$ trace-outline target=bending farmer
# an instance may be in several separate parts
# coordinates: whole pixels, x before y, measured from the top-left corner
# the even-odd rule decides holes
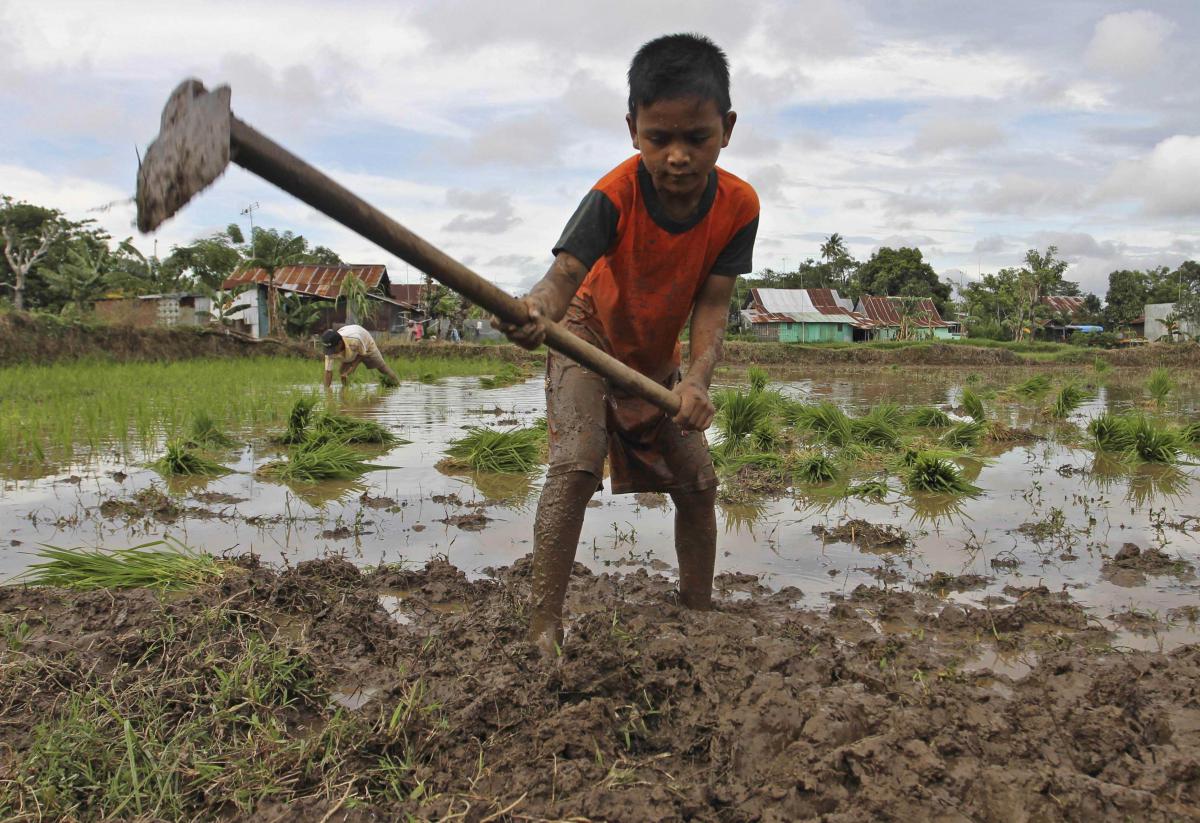
[[[672,419],[644,400],[626,395],[595,373],[551,352],[546,386],[550,463],[535,519],[530,638],[546,652],[561,642],[564,599],[587,504],[600,485],[607,454],[613,493],[667,492],[674,502],[680,600],[691,609],[710,609],[716,544],[715,499],[717,482],[705,435],[715,413],[707,390],[720,357],[728,309],[737,274],[749,273],[759,214],[758,198],[749,184],[715,166],[721,149],[727,145],[737,117],[730,107],[728,65],[723,52],[705,37],[674,34],[645,44],[632,60],[627,126],[638,153],[605,175],[583,199],[554,248],[555,259],[547,274],[524,299],[531,319],[520,327],[494,319],[492,323],[517,344],[533,349],[545,339],[543,319],[562,320],[567,329],[679,394],[681,411]],[[691,354],[687,374],[681,377],[679,335],[690,319]]]
[[[340,362],[340,379],[344,388],[347,384],[349,376],[360,364],[380,372],[384,385],[396,385],[399,381],[394,371],[388,366],[370,333],[360,325],[346,325],[336,330],[331,329],[324,332],[321,337],[325,355],[324,388],[331,388],[333,369],[335,361]]]

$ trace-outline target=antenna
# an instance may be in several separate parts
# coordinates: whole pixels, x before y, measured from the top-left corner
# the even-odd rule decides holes
[[[254,237],[254,220],[253,215],[254,211],[260,209],[260,204],[256,201],[248,205],[240,211],[240,215],[248,216],[250,224],[250,239],[251,247],[253,247]]]

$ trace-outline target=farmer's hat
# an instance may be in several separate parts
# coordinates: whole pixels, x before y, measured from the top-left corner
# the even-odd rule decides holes
[[[343,343],[341,335],[335,330],[329,329],[324,332],[321,337],[321,341],[324,347],[325,354],[330,355],[338,353],[341,350]]]

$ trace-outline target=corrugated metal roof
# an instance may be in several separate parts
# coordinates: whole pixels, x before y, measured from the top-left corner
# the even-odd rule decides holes
[[[872,328],[873,324],[867,317],[853,311],[853,305],[848,299],[840,297],[835,289],[786,289],[752,288],[743,315],[750,323],[788,323],[793,322],[816,323],[848,323],[858,328]]]
[[[1065,313],[1072,316],[1079,312],[1083,309],[1084,301],[1084,297],[1074,296],[1045,296],[1041,298],[1041,303],[1050,307],[1053,311]]]
[[[389,289],[391,298],[397,301],[415,306],[419,305],[424,298],[427,287],[423,282],[418,284],[391,284]]]
[[[329,299],[336,298],[345,277],[352,273],[364,282],[368,289],[377,289],[387,276],[386,265],[343,265],[339,266],[317,265],[296,265],[276,268],[274,282],[279,288]],[[249,284],[268,284],[270,280],[267,270],[261,268],[241,268],[225,280],[221,287],[227,289]]]
[[[904,298],[888,297],[862,296],[856,310],[865,315],[879,327],[899,327],[901,324],[900,301]],[[918,298],[908,319],[908,325],[922,328],[949,327],[951,324],[943,320],[931,298]]]

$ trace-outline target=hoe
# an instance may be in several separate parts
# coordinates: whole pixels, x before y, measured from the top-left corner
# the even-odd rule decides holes
[[[521,324],[529,320],[524,304],[461,264],[233,115],[228,85],[209,91],[196,79],[186,80],[174,90],[163,109],[160,132],[148,149],[139,170],[136,196],[138,229],[151,232],[217,179],[231,161],[269,182],[398,257],[507,322]],[[559,324],[546,320],[546,345],[601,375],[623,391],[644,398],[672,415],[679,410],[676,394],[567,331]]]

